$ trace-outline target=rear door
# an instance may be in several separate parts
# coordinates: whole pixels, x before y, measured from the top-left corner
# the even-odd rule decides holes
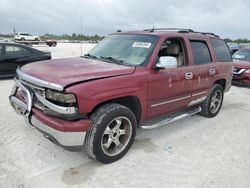
[[[192,38],[189,42],[191,51],[194,76],[192,88],[192,103],[195,104],[195,102],[199,102],[203,100],[204,100],[207,95],[207,93],[211,86],[213,81],[213,77],[215,77],[218,71],[216,69],[215,62],[213,62],[212,57],[207,41],[204,39],[196,39]]]

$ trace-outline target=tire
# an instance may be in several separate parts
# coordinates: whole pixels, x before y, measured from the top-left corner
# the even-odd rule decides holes
[[[137,124],[136,118],[132,111],[126,107],[115,103],[111,103],[101,107],[91,115],[92,126],[90,130],[87,132],[84,143],[84,149],[87,154],[92,158],[102,163],[106,164],[114,162],[118,160],[124,156],[130,148],[134,140],[136,134],[136,130]]]
[[[35,41],[39,41],[39,39],[37,38],[35,38]]]
[[[21,38],[21,41],[25,41],[25,39],[23,38]]]
[[[207,98],[205,100],[201,105],[202,111],[199,113],[203,116],[210,118],[215,117],[219,112],[221,108],[223,101],[224,95],[224,91],[221,85],[217,84],[214,84],[212,88],[208,94]]]

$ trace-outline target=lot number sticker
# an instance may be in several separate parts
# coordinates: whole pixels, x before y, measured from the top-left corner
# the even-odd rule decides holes
[[[139,48],[149,48],[151,45],[151,43],[147,42],[134,42],[132,46],[132,47]]]

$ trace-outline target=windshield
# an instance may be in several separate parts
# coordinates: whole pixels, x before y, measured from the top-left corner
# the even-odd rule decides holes
[[[233,59],[237,59],[242,60],[250,61],[250,51],[241,50],[239,51],[238,51],[233,55]]]
[[[134,66],[142,65],[145,61],[146,62],[153,49],[158,38],[157,36],[149,35],[110,35],[104,39],[89,52],[89,57],[95,57],[99,59],[104,59],[115,60],[121,64],[127,65]]]

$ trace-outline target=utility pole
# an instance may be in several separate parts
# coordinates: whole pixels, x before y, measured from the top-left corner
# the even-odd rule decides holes
[[[13,31],[15,37],[16,31],[14,26],[13,25]]]

